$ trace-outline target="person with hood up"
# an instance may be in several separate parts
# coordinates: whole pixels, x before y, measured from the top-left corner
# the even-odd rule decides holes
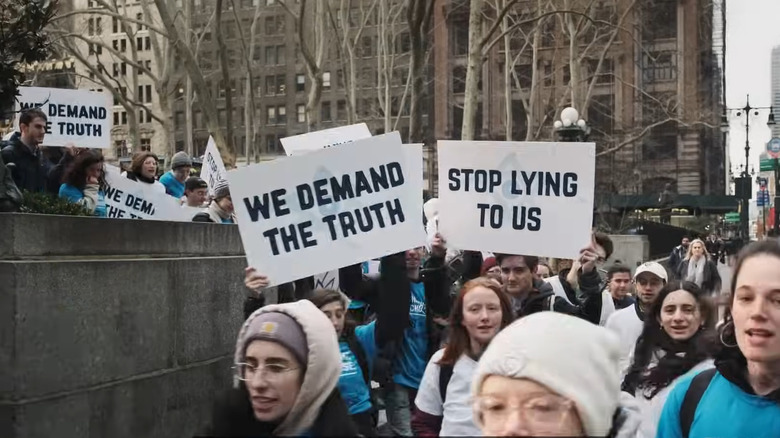
[[[192,167],[192,160],[186,152],[180,151],[173,155],[171,162],[171,169],[160,177],[160,182],[165,188],[167,194],[179,200],[185,195],[185,182],[190,175],[190,171]]]
[[[192,220],[194,222],[200,222],[224,224],[236,224],[236,219],[234,213],[234,208],[227,181],[220,180],[214,189],[214,197],[205,211],[195,215]]]
[[[447,345],[432,356],[426,367],[415,401],[415,408],[412,418],[412,430],[416,436],[432,437],[445,436],[477,436],[480,432],[472,420],[470,398],[470,385],[481,354],[497,333],[513,321],[514,317],[508,296],[502,292],[500,284],[494,278],[480,277],[465,284],[458,294],[452,309],[449,326],[451,331]]]
[[[639,419],[635,403],[630,396],[621,394],[618,373],[618,342],[615,336],[606,329],[579,318],[555,312],[540,312],[518,320],[497,334],[493,339],[478,363],[471,388],[473,417],[484,436],[524,436],[547,437],[552,436],[585,437],[634,437]]]
[[[672,281],[665,286],[652,308],[652,312],[645,318],[643,331],[637,342],[631,366],[622,384],[622,390],[634,396],[639,405],[642,418],[638,438],[655,438],[657,426],[664,403],[670,391],[684,375],[713,367],[712,357],[715,353],[714,328],[716,313],[708,298],[696,284],[689,282]]]
[[[106,217],[107,210],[103,188],[105,184],[104,177],[104,159],[100,151],[87,150],[76,156],[75,160],[70,164],[63,177],[63,182],[60,186],[58,196],[62,198],[83,206],[88,211],[97,217]]]
[[[780,243],[774,240],[764,240],[750,245],[741,252],[734,268],[725,323],[720,326],[719,339],[723,347],[715,356],[715,368],[685,378],[674,387],[666,400],[658,426],[657,438],[691,438],[726,437],[777,438],[780,434]]]
[[[152,186],[154,190],[165,193],[165,186],[155,179],[156,177],[158,166],[158,159],[156,155],[150,152],[140,152],[135,155],[132,160],[130,169],[126,174],[126,178],[144,184]]]
[[[341,369],[341,363],[337,338],[328,318],[309,301],[303,300],[293,303],[266,306],[254,312],[244,323],[239,332],[234,356],[235,366],[234,387],[214,406],[211,428],[205,435],[216,437],[308,436],[357,436],[358,432],[350,418],[346,407],[336,387]]]

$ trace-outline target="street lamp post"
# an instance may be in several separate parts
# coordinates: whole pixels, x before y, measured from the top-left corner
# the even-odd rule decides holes
[[[750,130],[750,121],[751,117],[757,117],[762,113],[758,110],[769,110],[767,125],[771,126],[775,124],[775,119],[772,107],[752,107],[749,102],[749,96],[748,94],[745,107],[741,108],[725,108],[726,113],[722,117],[722,125],[724,132],[728,130],[729,122],[729,114],[733,112],[734,118],[740,119],[744,118],[746,138],[745,143],[745,166],[740,178],[736,178],[736,195],[741,198],[742,211],[740,220],[741,222],[741,233],[745,243],[749,242],[750,235],[749,224],[749,201],[752,196],[751,176],[749,172]],[[777,219],[777,205],[775,211],[775,219]],[[777,190],[780,186],[776,183],[776,195]]]
[[[561,120],[554,121],[554,129],[561,142],[583,142],[588,140],[591,131],[590,127],[586,121],[580,118],[577,110],[572,107],[568,107],[563,109],[560,116]]]

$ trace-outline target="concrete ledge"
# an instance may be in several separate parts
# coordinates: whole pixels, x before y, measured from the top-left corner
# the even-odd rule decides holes
[[[0,260],[66,256],[70,257],[79,256],[87,257],[106,256],[120,257],[213,256],[243,255],[244,251],[236,225],[120,219],[9,213],[0,213]]]

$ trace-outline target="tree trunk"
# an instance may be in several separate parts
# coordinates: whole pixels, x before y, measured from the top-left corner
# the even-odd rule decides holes
[[[233,122],[232,118],[233,114],[232,88],[230,80],[230,69],[228,57],[228,50],[224,39],[224,35],[222,29],[222,18],[223,0],[217,0],[215,8],[215,30],[220,56],[220,61],[223,85],[225,92],[225,97],[226,127],[225,132],[227,148],[235,154],[235,148],[233,138]]]
[[[191,157],[195,156],[193,137],[194,126],[192,106],[193,106],[192,97],[192,80],[188,74],[185,81],[185,94],[184,98],[185,102],[185,150]],[[192,1],[184,1],[183,4],[184,11],[185,29],[191,29]],[[187,47],[191,50],[192,44],[191,36],[188,35],[186,42]]]
[[[463,119],[461,140],[474,140],[476,129],[476,119],[478,108],[480,104],[478,85],[480,79],[483,62],[482,45],[483,8],[484,0],[471,0],[470,4],[469,23],[469,46],[467,63]]]
[[[407,19],[409,28],[411,51],[410,55],[411,89],[409,137],[409,143],[424,142],[423,126],[423,97],[425,93],[425,57],[426,53],[425,40],[430,29],[432,13],[435,1],[427,0],[410,0],[407,6]]]
[[[256,46],[255,41],[257,30],[257,26],[261,10],[261,5],[259,1],[256,4],[252,23],[250,28],[249,43],[249,50],[246,54],[246,45],[244,45],[246,74],[245,83],[246,87],[245,94],[244,108],[245,120],[245,147],[246,165],[250,165],[250,156],[254,154],[255,149],[258,122],[254,105],[255,97],[255,86],[253,78],[251,65],[254,55]],[[236,25],[240,27],[240,22],[236,15]]]
[[[506,141],[512,141],[513,121],[512,94],[513,89],[511,85],[511,77],[513,65],[512,58],[510,51],[511,43],[511,34],[507,32],[509,25],[509,17],[505,15],[502,21],[501,31],[505,33],[503,38],[504,42],[504,72],[505,106],[505,137]]]
[[[164,0],[153,0],[158,8],[160,18],[168,34],[171,46],[175,48],[182,57],[185,69],[192,79],[195,91],[198,95],[198,102],[204,116],[207,127],[213,137],[222,157],[225,166],[231,166],[235,164],[235,155],[233,150],[227,147],[223,133],[219,125],[217,113],[213,104],[214,100],[211,92],[207,87],[201,71],[193,54],[187,45],[182,42],[172,17],[166,5]]]

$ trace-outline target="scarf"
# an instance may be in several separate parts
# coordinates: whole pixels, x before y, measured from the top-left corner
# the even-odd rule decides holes
[[[218,205],[217,201],[212,201],[209,208],[217,216],[222,220],[231,220],[234,224],[235,221],[232,214],[228,213]]]
[[[687,274],[685,279],[694,283],[701,287],[703,282],[703,275],[704,269],[706,262],[706,258],[703,256],[697,259],[693,258],[689,259],[688,264]]]
[[[127,172],[127,178],[132,180],[135,181],[140,181],[149,184],[153,184],[156,180],[153,178],[148,178],[142,175],[143,174],[139,174],[132,172]]]

